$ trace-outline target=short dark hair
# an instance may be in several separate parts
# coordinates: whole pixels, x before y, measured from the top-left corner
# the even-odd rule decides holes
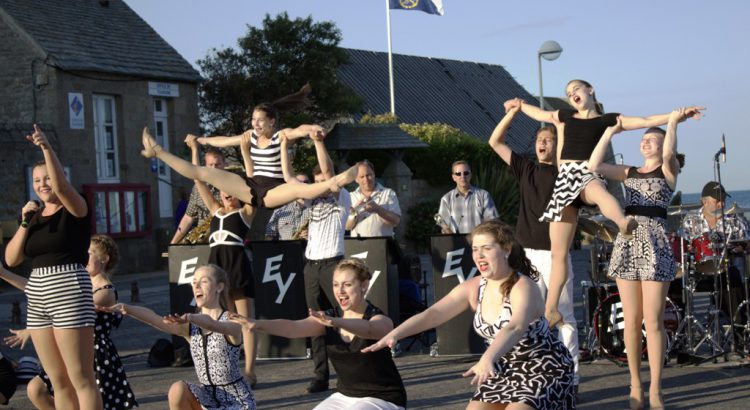
[[[212,155],[223,160],[225,160],[225,156],[223,152],[219,149],[214,147],[207,147],[205,151],[205,152],[204,156],[211,155]]]

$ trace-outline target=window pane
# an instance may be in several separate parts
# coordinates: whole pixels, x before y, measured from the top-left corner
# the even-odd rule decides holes
[[[110,123],[110,125],[113,121],[113,119],[112,112],[113,114],[112,100],[108,99],[104,99],[104,119],[105,123]]]
[[[154,107],[155,112],[160,112],[163,110],[162,105],[162,100],[158,99],[157,98],[154,102]]]
[[[106,150],[113,150],[114,148],[114,143],[113,126],[109,125],[108,125],[106,126],[105,127],[105,144]]]
[[[139,205],[137,211],[138,211],[139,229],[140,231],[144,231],[148,229],[145,211],[147,208],[147,196],[145,192],[138,192],[138,203]]]
[[[105,234],[109,232],[107,232],[106,212],[105,201],[105,192],[96,192],[94,198],[95,221],[96,229],[97,233]]]
[[[160,137],[163,137],[164,133],[163,121],[157,121],[156,124],[156,135]]]
[[[108,192],[109,204],[109,210],[110,232],[113,233],[118,233],[122,232],[120,221],[120,213],[119,192]]]
[[[135,193],[131,191],[126,191],[128,192],[124,192],[125,206],[125,232],[135,232],[136,230],[135,201]]]
[[[107,158],[106,162],[107,166],[106,171],[106,176],[109,177],[114,177],[116,176],[115,171],[115,164],[114,153],[110,152],[106,154]]]

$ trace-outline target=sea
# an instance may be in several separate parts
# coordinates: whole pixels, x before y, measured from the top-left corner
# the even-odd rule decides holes
[[[736,203],[740,208],[750,209],[750,190],[739,190],[735,191],[728,191],[729,196],[725,205],[726,209],[731,208]],[[700,193],[682,193],[682,204],[695,204],[700,203]],[[746,215],[750,213],[746,211]]]

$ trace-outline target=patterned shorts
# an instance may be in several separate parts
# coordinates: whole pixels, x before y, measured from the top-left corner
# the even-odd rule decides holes
[[[27,313],[27,329],[37,329],[50,327],[59,328],[74,328],[94,326],[96,317],[92,295],[92,287],[89,275],[82,265],[78,264],[63,265],[39,268],[32,270],[25,292],[28,300]]]

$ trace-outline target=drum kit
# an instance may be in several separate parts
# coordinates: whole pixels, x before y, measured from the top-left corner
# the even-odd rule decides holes
[[[685,238],[674,232],[669,238],[678,263],[677,286],[681,282],[681,295],[676,296],[684,302],[684,308],[680,307],[667,297],[663,319],[666,332],[666,360],[676,356],[679,363],[688,362],[696,364],[741,351],[744,358],[750,354],[750,331],[747,281],[743,278],[745,300],[732,315],[732,322],[723,318],[719,293],[722,285],[728,285],[721,275],[729,266],[728,250],[742,244],[750,244],[750,238],[723,240],[723,235],[715,233],[706,233],[693,238]],[[602,216],[581,216],[578,223],[581,230],[592,236],[590,281],[582,281],[584,312],[584,332],[586,336],[581,347],[587,348],[593,358],[604,358],[623,365],[627,362],[624,344],[624,320],[621,301],[615,283],[607,274],[613,243],[618,231],[616,225]],[[704,323],[695,316],[694,297],[697,282],[710,280],[715,281]],[[681,227],[683,217],[695,206],[670,207],[669,215],[678,218]],[[725,213],[739,213],[746,210],[734,206]],[[646,331],[643,327],[643,354],[646,354]],[[750,258],[746,262],[741,264],[747,267],[750,262]],[[748,277],[743,271],[742,276]]]

